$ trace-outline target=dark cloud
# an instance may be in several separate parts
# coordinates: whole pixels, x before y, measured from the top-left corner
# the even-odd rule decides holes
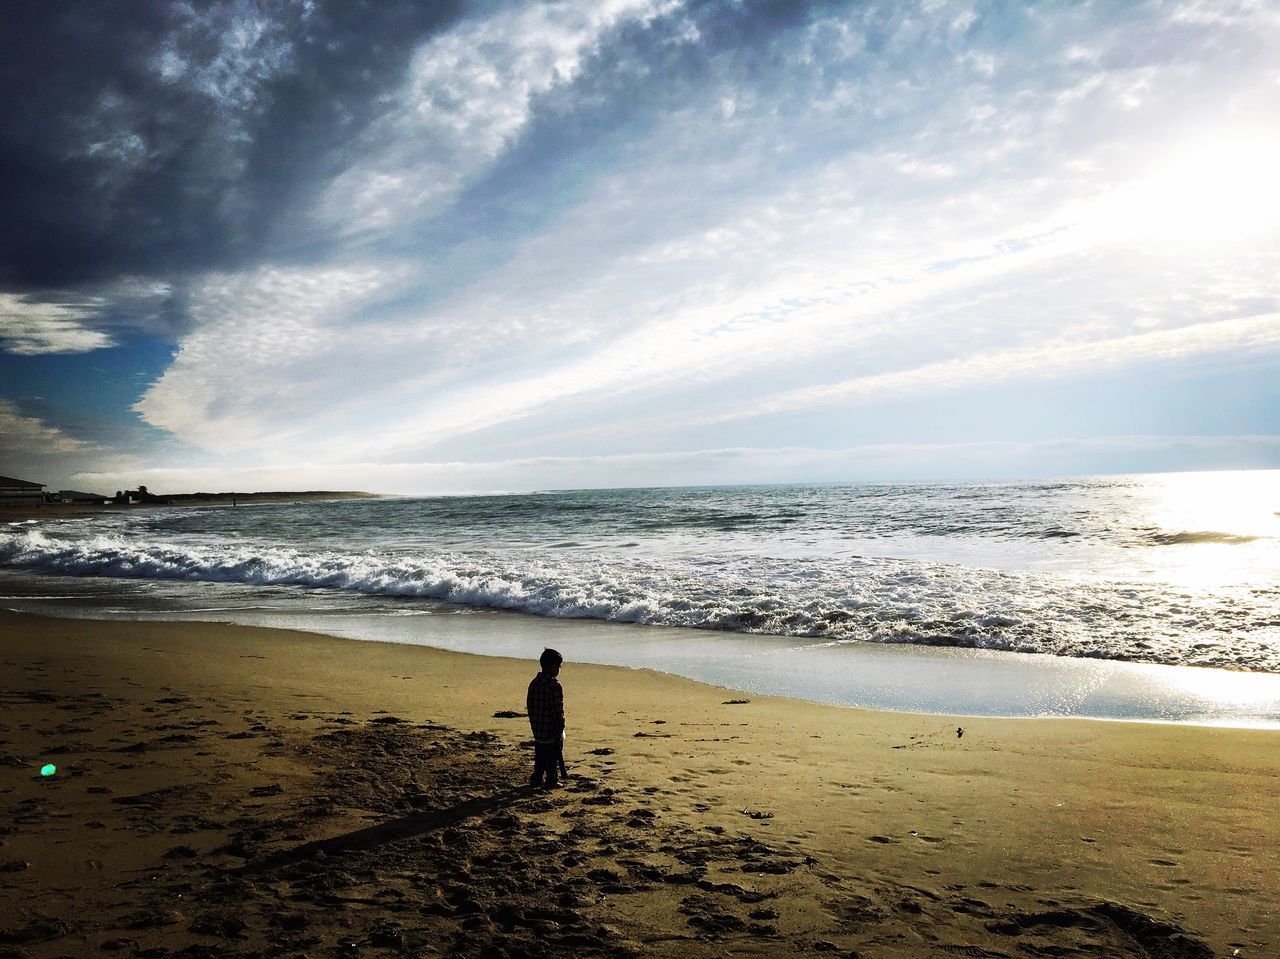
[[[413,0],[237,0],[193,5],[143,0],[109,6],[90,0],[51,3],[17,0],[0,8],[0,92],[8,108],[0,117],[0,180],[7,200],[0,224],[0,289],[47,303],[90,295],[115,301],[110,285],[125,276],[164,281],[175,291],[142,310],[121,308],[102,316],[174,335],[185,330],[183,276],[258,262],[322,259],[332,237],[307,214],[320,190],[354,160],[372,122],[385,113],[416,46],[453,24],[466,7],[462,0],[424,3]],[[475,180],[455,216],[424,224],[387,245],[430,243],[442,255],[448,252],[457,222],[496,224],[508,238],[534,228],[557,208],[555,201],[533,208],[524,198],[558,183],[567,203],[580,182],[624,147],[628,129],[694,98],[709,73],[731,63],[744,87],[825,3],[767,2],[732,4],[693,3],[645,25],[627,22],[596,52],[581,81],[552,95],[492,175]]]
[[[124,275],[172,278],[188,271],[233,267],[255,258],[293,233],[281,226],[305,200],[310,183],[326,174],[332,151],[368,122],[382,92],[398,83],[413,47],[456,17],[457,4],[355,0],[319,0],[313,5],[277,2],[188,5],[140,2],[107,5],[94,1],[52,3],[7,2],[0,11],[0,92],[7,107],[0,116],[0,177],[6,200],[0,227],[0,287],[21,292],[65,290],[102,284]]]

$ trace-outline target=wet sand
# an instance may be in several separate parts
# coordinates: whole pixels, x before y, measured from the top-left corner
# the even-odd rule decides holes
[[[567,663],[562,678],[569,708],[568,787],[549,792],[531,791],[523,690],[537,668],[528,662],[239,626],[77,621],[0,613],[0,956],[584,956],[857,955],[866,957],[1035,956],[1269,957],[1280,954],[1279,864],[1280,732],[1088,721],[965,719],[867,711],[736,693],[653,672]]]

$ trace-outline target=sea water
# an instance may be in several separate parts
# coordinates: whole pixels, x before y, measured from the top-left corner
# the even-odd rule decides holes
[[[1078,707],[1007,706],[1054,662],[1061,676],[1128,676],[1125,663],[1212,667],[1218,686],[1244,683],[1218,671],[1280,673],[1280,471],[1250,471],[1085,478],[1054,481],[935,484],[852,484],[560,491],[515,495],[364,500],[209,508],[151,508],[0,527],[0,588],[6,606],[61,614],[190,617],[301,625],[360,638],[418,641],[487,653],[527,653],[509,629],[458,623],[459,614],[507,611],[526,615],[517,634],[549,643],[578,636],[594,660],[663,668],[735,686],[863,705],[1004,713],[1078,714]],[[839,676],[869,671],[884,680],[882,694],[828,688]],[[922,697],[919,688],[955,686],[973,664],[969,685],[1009,687],[993,699],[989,688]],[[756,655],[789,650],[786,681]],[[566,620],[594,628],[553,635],[531,625]],[[1266,700],[1275,676],[1259,677]]]

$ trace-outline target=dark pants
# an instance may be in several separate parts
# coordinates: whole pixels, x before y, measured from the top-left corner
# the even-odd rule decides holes
[[[543,784],[552,785],[556,784],[561,755],[562,745],[559,741],[554,743],[535,743],[534,752],[534,771],[531,782],[535,786]]]

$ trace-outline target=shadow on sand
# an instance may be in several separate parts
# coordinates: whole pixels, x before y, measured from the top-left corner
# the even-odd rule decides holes
[[[520,801],[535,798],[539,792],[528,786],[520,786],[492,796],[473,798],[446,809],[420,812],[401,818],[325,839],[316,840],[288,849],[282,849],[230,871],[231,875],[240,876],[263,872],[314,858],[321,853],[327,855],[352,851],[363,851],[390,843],[419,836],[455,825],[467,819],[517,805]]]

